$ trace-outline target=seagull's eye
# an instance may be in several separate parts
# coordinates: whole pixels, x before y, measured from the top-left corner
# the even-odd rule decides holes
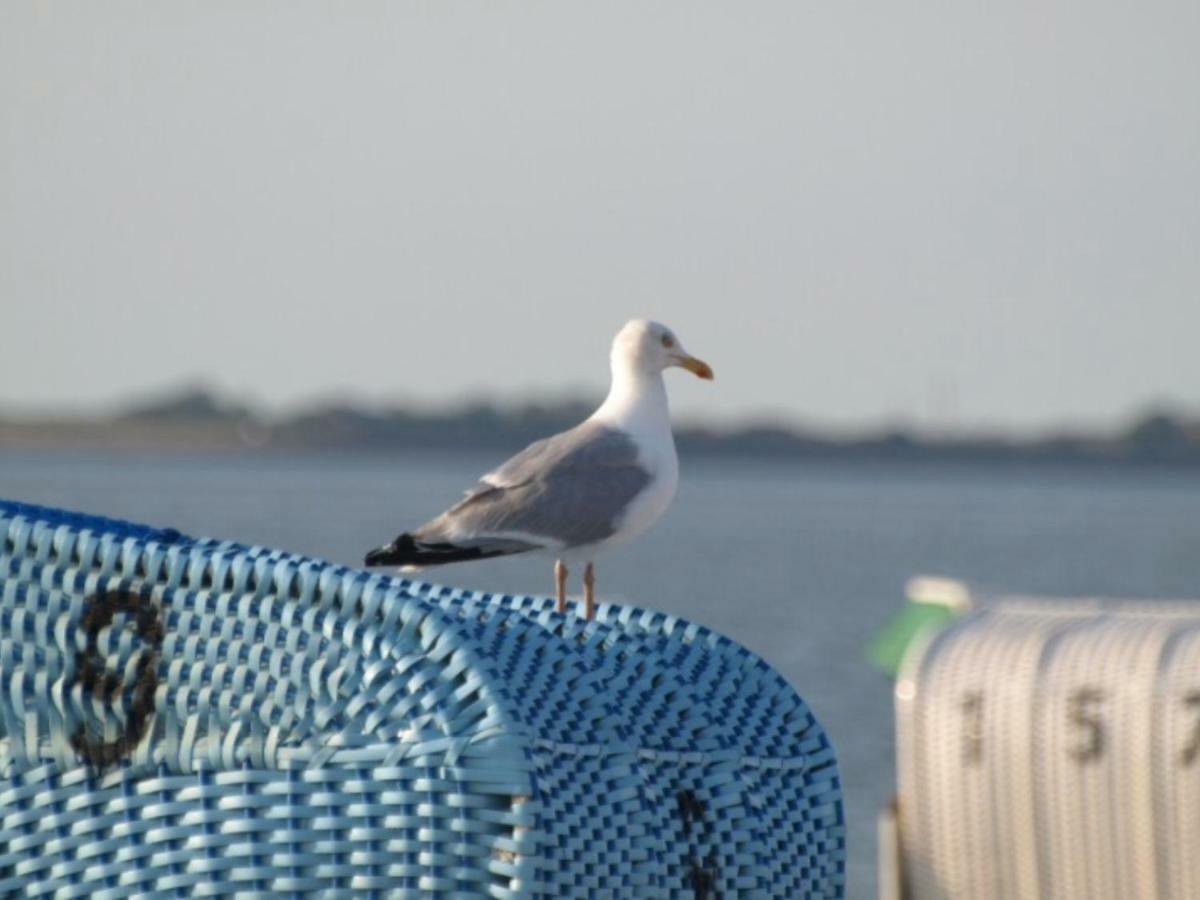
[[[664,348],[670,349],[675,346],[675,341],[670,335],[664,334],[661,338],[661,343]]]

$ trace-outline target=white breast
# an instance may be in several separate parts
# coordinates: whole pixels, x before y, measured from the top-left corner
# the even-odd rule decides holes
[[[678,461],[672,435],[669,430],[662,435],[643,444],[639,453],[639,463],[651,473],[651,480],[644,490],[634,498],[616,524],[618,529],[608,542],[623,541],[642,533],[666,511],[674,497],[678,482]]]
[[[646,373],[614,356],[613,367],[613,382],[606,400],[591,418],[628,434],[638,448],[638,464],[651,474],[649,483],[631,502],[614,523],[616,532],[603,543],[623,542],[643,532],[663,514],[674,497],[678,480],[678,463],[670,422],[666,392],[661,372]]]

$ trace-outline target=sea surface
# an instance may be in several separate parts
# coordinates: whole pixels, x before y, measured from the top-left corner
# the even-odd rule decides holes
[[[918,573],[951,575],[994,588],[1064,595],[1200,597],[1200,473],[1138,469],[1006,468],[765,463],[751,460],[683,460],[678,498],[663,520],[641,539],[598,559],[599,593],[609,599],[626,600],[696,620],[735,638],[779,669],[806,699],[836,744],[845,788],[850,848],[849,897],[875,896],[875,819],[894,789],[890,682],[867,665],[864,646],[901,606],[904,581]],[[175,527],[187,533],[275,546],[355,566],[366,551],[440,511],[497,461],[493,455],[414,452],[389,456],[202,457],[57,454],[0,455],[0,496]],[[553,587],[550,561],[520,558],[458,565],[428,574],[444,583],[508,592],[546,593]]]

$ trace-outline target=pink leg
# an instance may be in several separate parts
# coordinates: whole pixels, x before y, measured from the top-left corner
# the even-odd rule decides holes
[[[595,609],[595,576],[593,563],[589,562],[586,566],[584,571],[583,580],[585,591],[585,621],[591,621],[594,619]]]
[[[557,611],[561,614],[565,614],[566,610],[566,583],[568,574],[568,570],[562,560],[557,560],[554,567],[555,581],[556,585]]]

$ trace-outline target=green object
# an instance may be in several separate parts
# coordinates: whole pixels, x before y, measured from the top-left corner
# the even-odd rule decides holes
[[[868,647],[868,658],[874,666],[893,679],[897,676],[905,654],[918,635],[929,629],[940,629],[970,608],[970,598],[966,587],[959,582],[946,579],[919,577],[910,581],[907,587],[909,602],[874,639]]]

